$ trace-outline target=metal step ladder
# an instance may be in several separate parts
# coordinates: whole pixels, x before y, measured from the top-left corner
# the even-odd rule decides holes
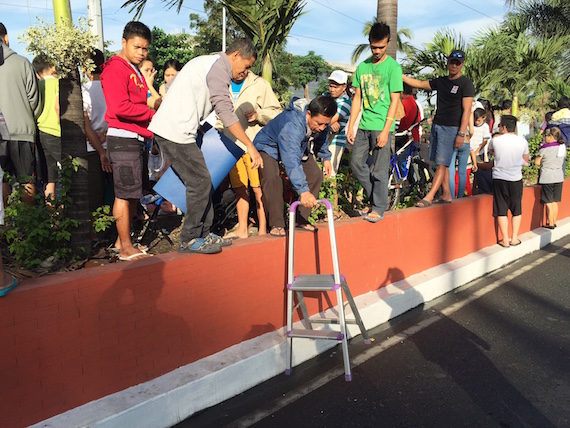
[[[287,331],[286,376],[292,373],[292,338],[324,339],[340,341],[342,346],[346,382],[352,380],[348,349],[347,332],[347,324],[357,324],[366,344],[370,344],[371,340],[365,328],[344,276],[340,275],[332,206],[328,200],[322,199],[317,202],[326,205],[333,265],[333,274],[315,274],[294,276],[294,249],[295,223],[296,210],[300,203],[297,201],[292,204],[289,211],[288,275],[287,294]],[[303,292],[336,292],[338,318],[310,318],[306,307]],[[303,329],[293,329],[293,314],[296,309],[301,309]],[[335,324],[340,326],[340,331],[329,329],[314,330],[312,324],[316,323],[325,324]],[[354,318],[346,319],[344,304],[343,293],[352,311]],[[297,298],[298,305],[294,305],[294,291]]]

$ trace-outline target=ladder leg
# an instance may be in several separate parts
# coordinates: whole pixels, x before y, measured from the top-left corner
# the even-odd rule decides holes
[[[356,322],[359,328],[363,338],[365,344],[371,344],[371,340],[361,318],[357,307],[352,296],[345,278],[342,275],[341,283],[348,302],[350,306]]]
[[[344,310],[343,296],[342,291],[342,287],[340,287],[336,290],[337,298],[338,310],[339,316],[340,330],[342,337],[342,348],[344,364],[345,372],[345,381],[351,381],[352,379],[349,356],[348,347],[347,332],[347,328]]]
[[[292,339],[291,335],[292,327],[293,298],[293,293],[289,288],[287,291],[287,328],[286,335],[287,333],[286,346],[286,369],[285,374],[290,375],[292,371]]]

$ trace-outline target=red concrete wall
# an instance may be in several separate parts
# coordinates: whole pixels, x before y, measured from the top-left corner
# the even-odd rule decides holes
[[[286,240],[267,236],[238,241],[218,255],[183,255],[176,252],[138,261],[117,264],[29,280],[0,300],[0,426],[7,427],[28,425],[101,397],[151,379],[250,338],[281,328],[285,323]],[[353,295],[360,295],[440,264],[466,255],[496,242],[496,234],[492,217],[492,197],[483,195],[425,209],[414,208],[386,213],[383,221],[374,225],[357,218],[336,222],[336,230],[341,272],[345,274]],[[296,273],[332,273],[329,238],[326,225],[322,225],[317,239],[310,233],[298,232],[296,236]],[[525,188],[521,234],[541,225],[540,188]],[[570,216],[570,184],[566,183],[559,218]],[[327,307],[327,301],[308,299],[313,312]]]

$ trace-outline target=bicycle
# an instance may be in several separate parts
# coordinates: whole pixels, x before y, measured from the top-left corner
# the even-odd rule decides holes
[[[404,131],[394,134],[394,138],[399,137],[407,137],[407,142],[394,153],[391,158],[389,168],[390,174],[388,184],[388,210],[394,210],[402,199],[415,193],[421,199],[429,192],[433,178],[433,174],[429,164],[422,160],[419,155],[419,149],[416,149],[413,144],[412,130],[421,125],[421,122],[417,122],[408,129]],[[406,157],[400,163],[399,158],[407,149]],[[412,175],[409,171],[413,171]]]

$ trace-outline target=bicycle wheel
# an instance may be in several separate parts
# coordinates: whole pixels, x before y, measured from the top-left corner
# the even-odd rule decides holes
[[[388,203],[387,210],[393,210],[397,207],[400,200],[401,190],[401,181],[393,171],[389,178],[388,187]]]
[[[432,183],[433,179],[433,175],[430,166],[425,162],[419,159],[415,159],[414,162],[417,167],[417,172],[418,176],[415,184],[418,191],[418,196],[421,198],[425,197],[431,188]]]

